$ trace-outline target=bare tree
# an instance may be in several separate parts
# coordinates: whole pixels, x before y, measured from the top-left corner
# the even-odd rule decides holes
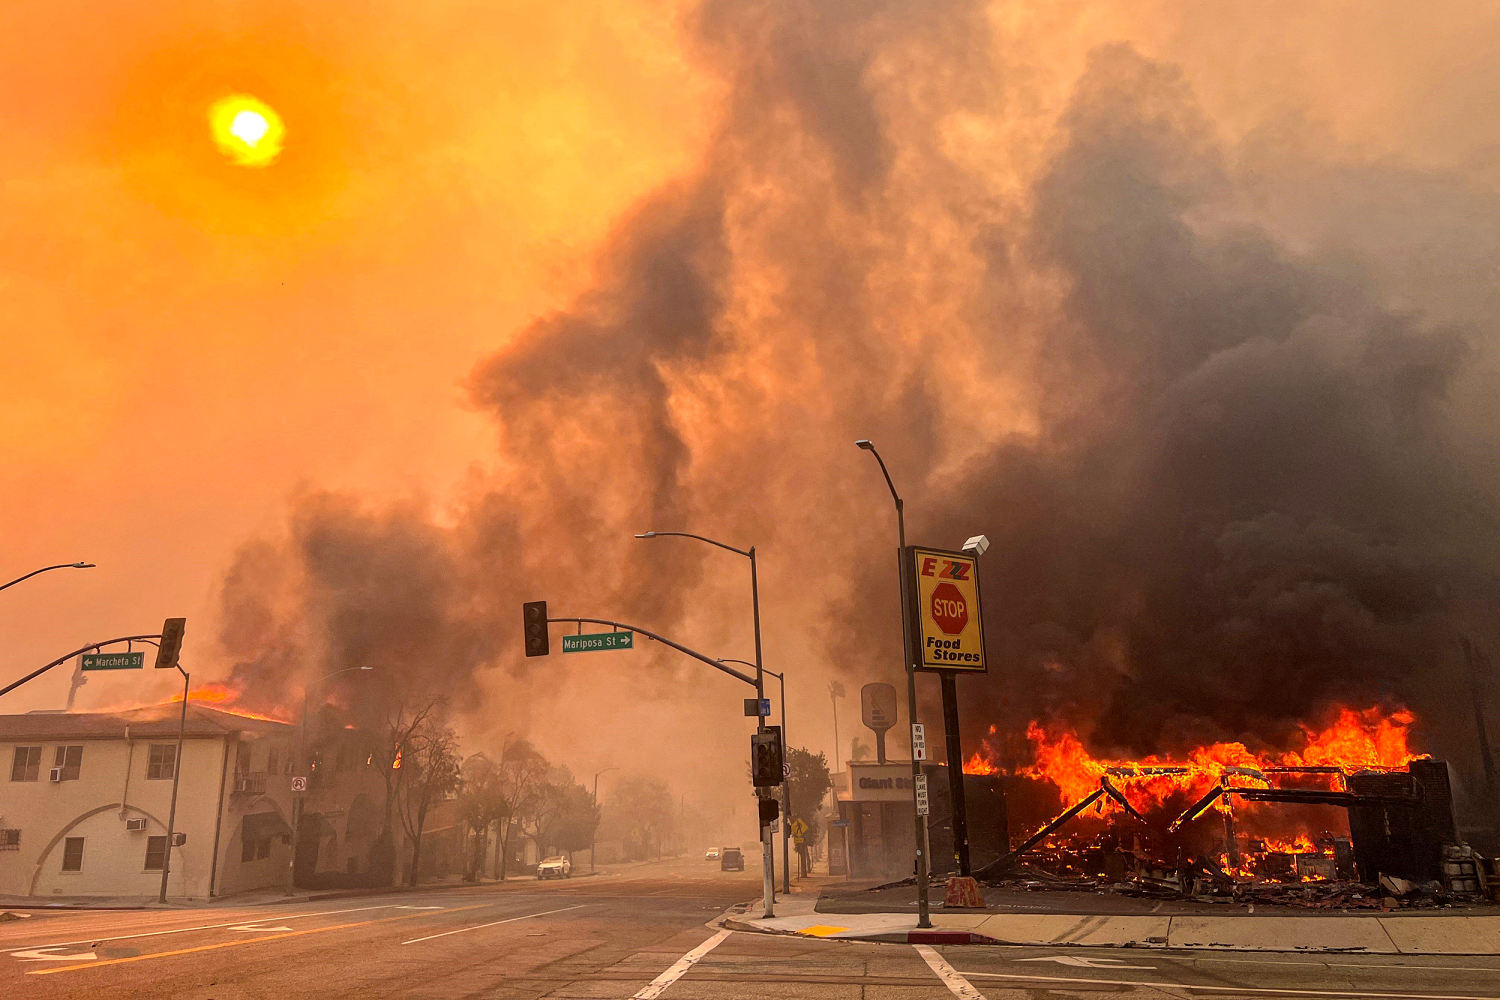
[[[381,775],[385,788],[383,825],[378,842],[384,845],[391,863],[393,880],[399,880],[395,858],[395,816],[405,776],[401,774],[405,764],[405,754],[415,734],[439,715],[444,704],[442,698],[432,697],[416,701],[408,692],[391,693],[386,704],[382,735],[371,754],[371,762]]]
[[[457,734],[452,729],[430,714],[423,722],[409,731],[406,742],[398,751],[395,768],[398,814],[411,847],[408,884],[415,886],[419,879],[423,830],[430,805],[457,787],[460,772]]]
[[[483,875],[485,836],[491,827],[509,816],[509,806],[501,795],[500,767],[483,752],[469,756],[461,766],[458,799],[460,813],[473,845],[466,867],[465,879],[476,880]]]

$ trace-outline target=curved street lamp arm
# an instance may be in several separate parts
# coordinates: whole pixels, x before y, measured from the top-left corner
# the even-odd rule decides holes
[[[0,690],[1,696],[37,677],[49,670],[79,655],[106,645],[123,642],[152,640],[161,638],[161,633],[154,633],[119,637],[89,644],[79,648],[66,654],[12,683]]]
[[[862,449],[870,452],[876,459],[898,511],[903,508],[903,502],[896,489],[890,476],[885,463],[873,443],[866,440],[857,443]]]
[[[608,625],[616,628],[639,633],[664,644],[684,654],[696,659],[751,685],[755,685],[754,677],[742,673],[713,658],[675,642],[661,635],[635,625],[609,620],[570,616],[548,617],[547,623],[586,623]]]
[[[44,567],[33,571],[0,586],[1,591],[42,573],[53,570],[67,568],[93,568],[95,564],[81,562],[66,564],[60,564]]]
[[[636,534],[636,538],[648,538],[670,536],[692,538],[727,550],[748,558],[752,556],[750,552],[722,542],[693,533],[678,531],[650,531]]]

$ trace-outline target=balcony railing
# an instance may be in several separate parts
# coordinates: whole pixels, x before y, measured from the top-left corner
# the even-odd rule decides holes
[[[265,772],[237,772],[233,778],[232,794],[265,794],[267,777]]]

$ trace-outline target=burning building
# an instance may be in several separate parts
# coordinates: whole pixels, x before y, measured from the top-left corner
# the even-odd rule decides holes
[[[1122,880],[1129,872],[1173,873],[1185,889],[1195,879],[1227,886],[1237,882],[1303,882],[1354,879],[1375,884],[1383,876],[1427,882],[1443,879],[1445,850],[1458,847],[1448,764],[1414,752],[1409,745],[1412,714],[1343,708],[1329,727],[1303,730],[1302,746],[1293,750],[1254,752],[1238,742],[1197,746],[1179,758],[1103,759],[1089,754],[1076,734],[1032,724],[1028,729],[1029,761],[1005,764],[998,760],[998,738],[966,761],[967,773],[998,776],[1005,783],[1009,808],[1023,834],[1009,838],[1010,848],[980,870],[985,877],[1002,877],[1028,864],[1055,875]]]

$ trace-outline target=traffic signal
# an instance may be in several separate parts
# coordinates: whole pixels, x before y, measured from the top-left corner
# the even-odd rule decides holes
[[[779,800],[772,798],[758,800],[759,821],[761,826],[765,826],[775,821],[779,815]]]
[[[185,618],[169,618],[164,621],[155,666],[156,670],[177,668],[185,630]]]
[[[523,609],[525,653],[527,657],[549,655],[550,645],[547,620],[547,601],[524,602]]]
[[[779,727],[767,727],[763,732],[752,735],[752,784],[758,788],[780,786],[783,781],[783,757],[780,731]]]

